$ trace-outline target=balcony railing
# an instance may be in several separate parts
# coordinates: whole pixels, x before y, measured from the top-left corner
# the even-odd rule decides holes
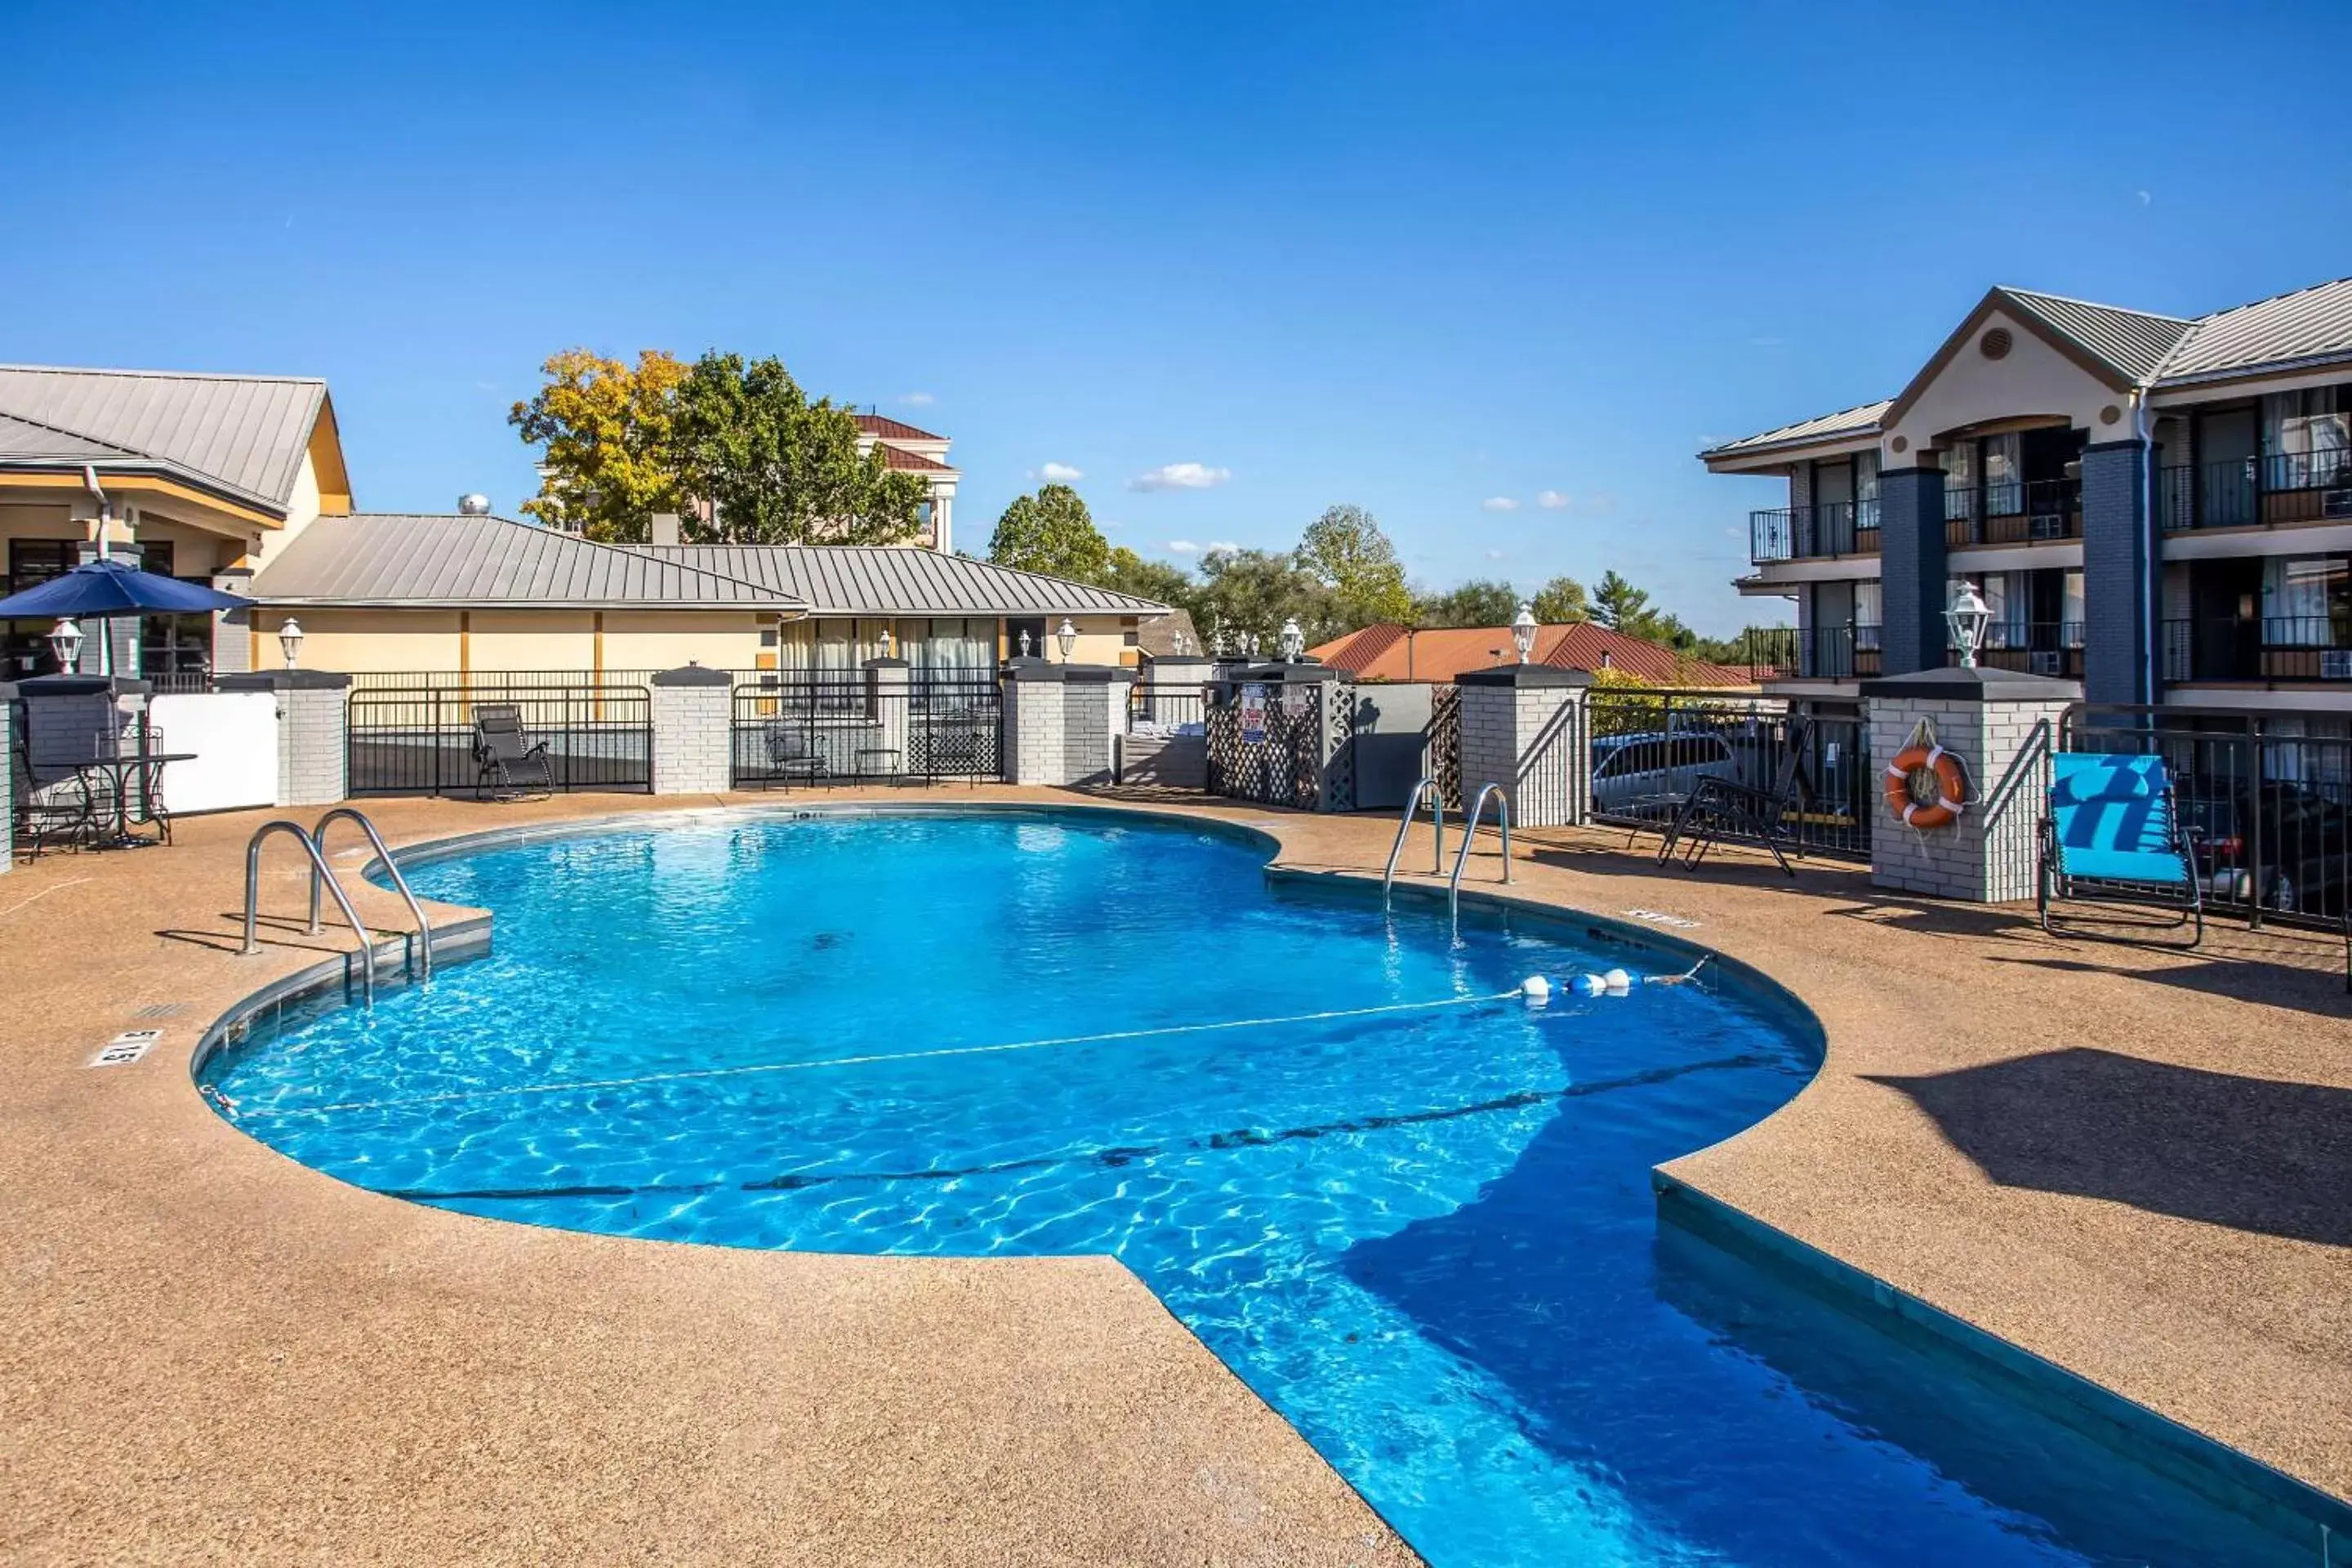
[[[1982,667],[2077,679],[2084,674],[2084,625],[2078,621],[2052,622],[1998,622],[1989,625],[1979,652],[1979,662]],[[1958,651],[1948,648],[1948,663],[1958,664]]]
[[[1759,679],[1844,679],[1871,678],[1881,674],[1880,626],[1869,626],[1750,628],[1744,634],[1749,647],[1751,676]]]
[[[1989,481],[1981,487],[1949,487],[1945,493],[1945,521],[1947,548],[1963,548],[1979,545],[2027,543],[2081,538],[2082,529],[2079,479],[2061,479],[2029,481]]]
[[[2158,472],[2157,503],[2162,526],[2169,531],[2323,521],[2352,521],[2352,451],[2328,450],[2312,453],[2283,454],[2205,464],[2166,467]]]
[[[1757,563],[1873,552],[1878,549],[1879,503],[1874,500],[1854,502],[1832,502],[1751,512],[1751,560]]]
[[[2163,673],[2167,681],[2352,681],[2352,623],[2326,616],[2246,618],[2174,619],[2164,623]]]

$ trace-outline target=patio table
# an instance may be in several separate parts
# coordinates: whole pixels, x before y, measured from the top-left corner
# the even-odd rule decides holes
[[[86,776],[93,773],[107,774],[112,805],[112,833],[108,837],[93,840],[90,847],[97,849],[146,847],[155,841],[132,836],[130,800],[134,769],[138,770],[137,778],[143,820],[152,820],[152,802],[147,799],[146,771],[172,762],[197,761],[197,753],[142,752],[119,756],[95,758],[75,764],[76,773]]]

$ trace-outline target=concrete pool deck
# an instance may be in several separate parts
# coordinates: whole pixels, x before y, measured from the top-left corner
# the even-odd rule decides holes
[[[245,995],[344,946],[299,932],[302,879],[281,845],[265,872],[266,954],[235,958],[244,841],[264,813],[186,820],[171,849],[48,858],[0,879],[0,1558],[14,1563],[320,1559],[386,1562],[1410,1563],[1412,1554],[1317,1455],[1111,1260],[874,1258],[729,1251],[537,1229],[413,1205],[352,1188],[284,1160],[211,1114],[185,1070],[203,1031]],[[1821,1079],[1758,1128],[1668,1167],[1679,1181],[1938,1308],[2341,1499],[2352,1483],[2352,1022],[2332,941],[2218,923],[2198,955],[2042,936],[2016,914],[1878,896],[1852,869],[1808,867],[1795,884],[1735,858],[1692,877],[1659,874],[1617,834],[1523,838],[1515,894],[1618,920],[1639,909],[1697,922],[1674,931],[1771,973],[1816,1010],[1831,1046]],[[516,806],[396,799],[365,805],[394,846],[525,823],[714,805],[710,797],[576,796]],[[1196,808],[1271,831],[1297,869],[1379,872],[1393,823],[1219,807]],[[809,799],[1073,802],[1068,791],[824,792]],[[135,1067],[83,1068],[110,1036],[149,1026],[164,1037]],[[352,880],[364,917],[387,931],[406,924],[394,899]]]

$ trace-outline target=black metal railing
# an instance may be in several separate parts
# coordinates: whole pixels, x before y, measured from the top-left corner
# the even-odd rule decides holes
[[[986,780],[1002,776],[1002,689],[994,670],[893,668],[874,670],[735,671],[730,727],[730,772],[738,787],[762,788],[949,779]]]
[[[2242,912],[2253,925],[2269,919],[2332,925],[2345,918],[2352,879],[2352,741],[2341,714],[2262,713],[2196,707],[2079,705],[2066,716],[2062,735],[2067,751],[2163,755],[2174,778],[2179,814],[2209,903]]]
[[[1803,627],[1748,628],[1742,635],[1748,650],[1748,668],[1751,678],[1758,679],[1844,679],[1874,678],[1881,673],[1880,647],[1881,629],[1877,625],[1845,625]]]
[[[1988,625],[1977,657],[1981,667],[2077,679],[2084,676],[2084,623],[2078,621],[2049,622],[1996,622]],[[1959,664],[1958,649],[1948,647],[1948,664]]]
[[[2158,471],[2157,503],[2162,526],[2169,531],[2327,521],[2352,521],[2352,452],[2331,448],[2318,452],[2281,454],[2197,465],[2168,466]]]
[[[2352,624],[2329,616],[2249,618],[2231,616],[2169,620],[2163,624],[2163,677],[2170,682],[2327,681],[2352,680]]]
[[[1987,481],[1980,486],[1948,486],[1944,498],[1945,533],[1948,549],[1989,544],[2027,543],[2081,538],[2080,479],[2062,478],[2030,481],[2010,479]]]
[[[476,715],[485,704],[513,705],[528,744],[544,742],[553,784],[558,790],[639,791],[651,787],[651,697],[645,685],[602,682],[577,671],[474,676],[458,681],[443,672],[417,672],[415,683],[402,685],[383,675],[352,689],[347,701],[347,790],[352,795],[396,793],[441,795],[481,788],[486,779],[476,753]]]
[[[1664,830],[1704,778],[1717,777],[1768,792],[1787,782],[1790,798],[1781,820],[1803,848],[1842,858],[1867,858],[1876,786],[1868,758],[1867,731],[1859,704],[1725,696],[1716,691],[1595,689],[1588,700],[1591,813],[1597,820],[1639,829]]]
[[[1126,719],[1126,731],[1135,735],[1171,737],[1201,736],[1205,732],[1209,700],[1207,684],[1198,680],[1169,681],[1137,680],[1129,689]]]
[[[1751,512],[1751,560],[1757,563],[1876,552],[1878,546],[1880,515],[1878,501],[1870,500],[1858,502],[1832,502]]]

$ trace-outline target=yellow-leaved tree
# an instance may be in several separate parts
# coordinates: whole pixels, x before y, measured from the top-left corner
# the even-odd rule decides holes
[[[641,350],[635,367],[581,347],[557,353],[542,363],[547,383],[529,402],[514,404],[509,419],[527,443],[542,447],[541,489],[521,510],[547,524],[580,529],[590,539],[609,542],[644,542],[654,513],[686,510],[672,438],[677,391],[689,369],[666,350]]]

